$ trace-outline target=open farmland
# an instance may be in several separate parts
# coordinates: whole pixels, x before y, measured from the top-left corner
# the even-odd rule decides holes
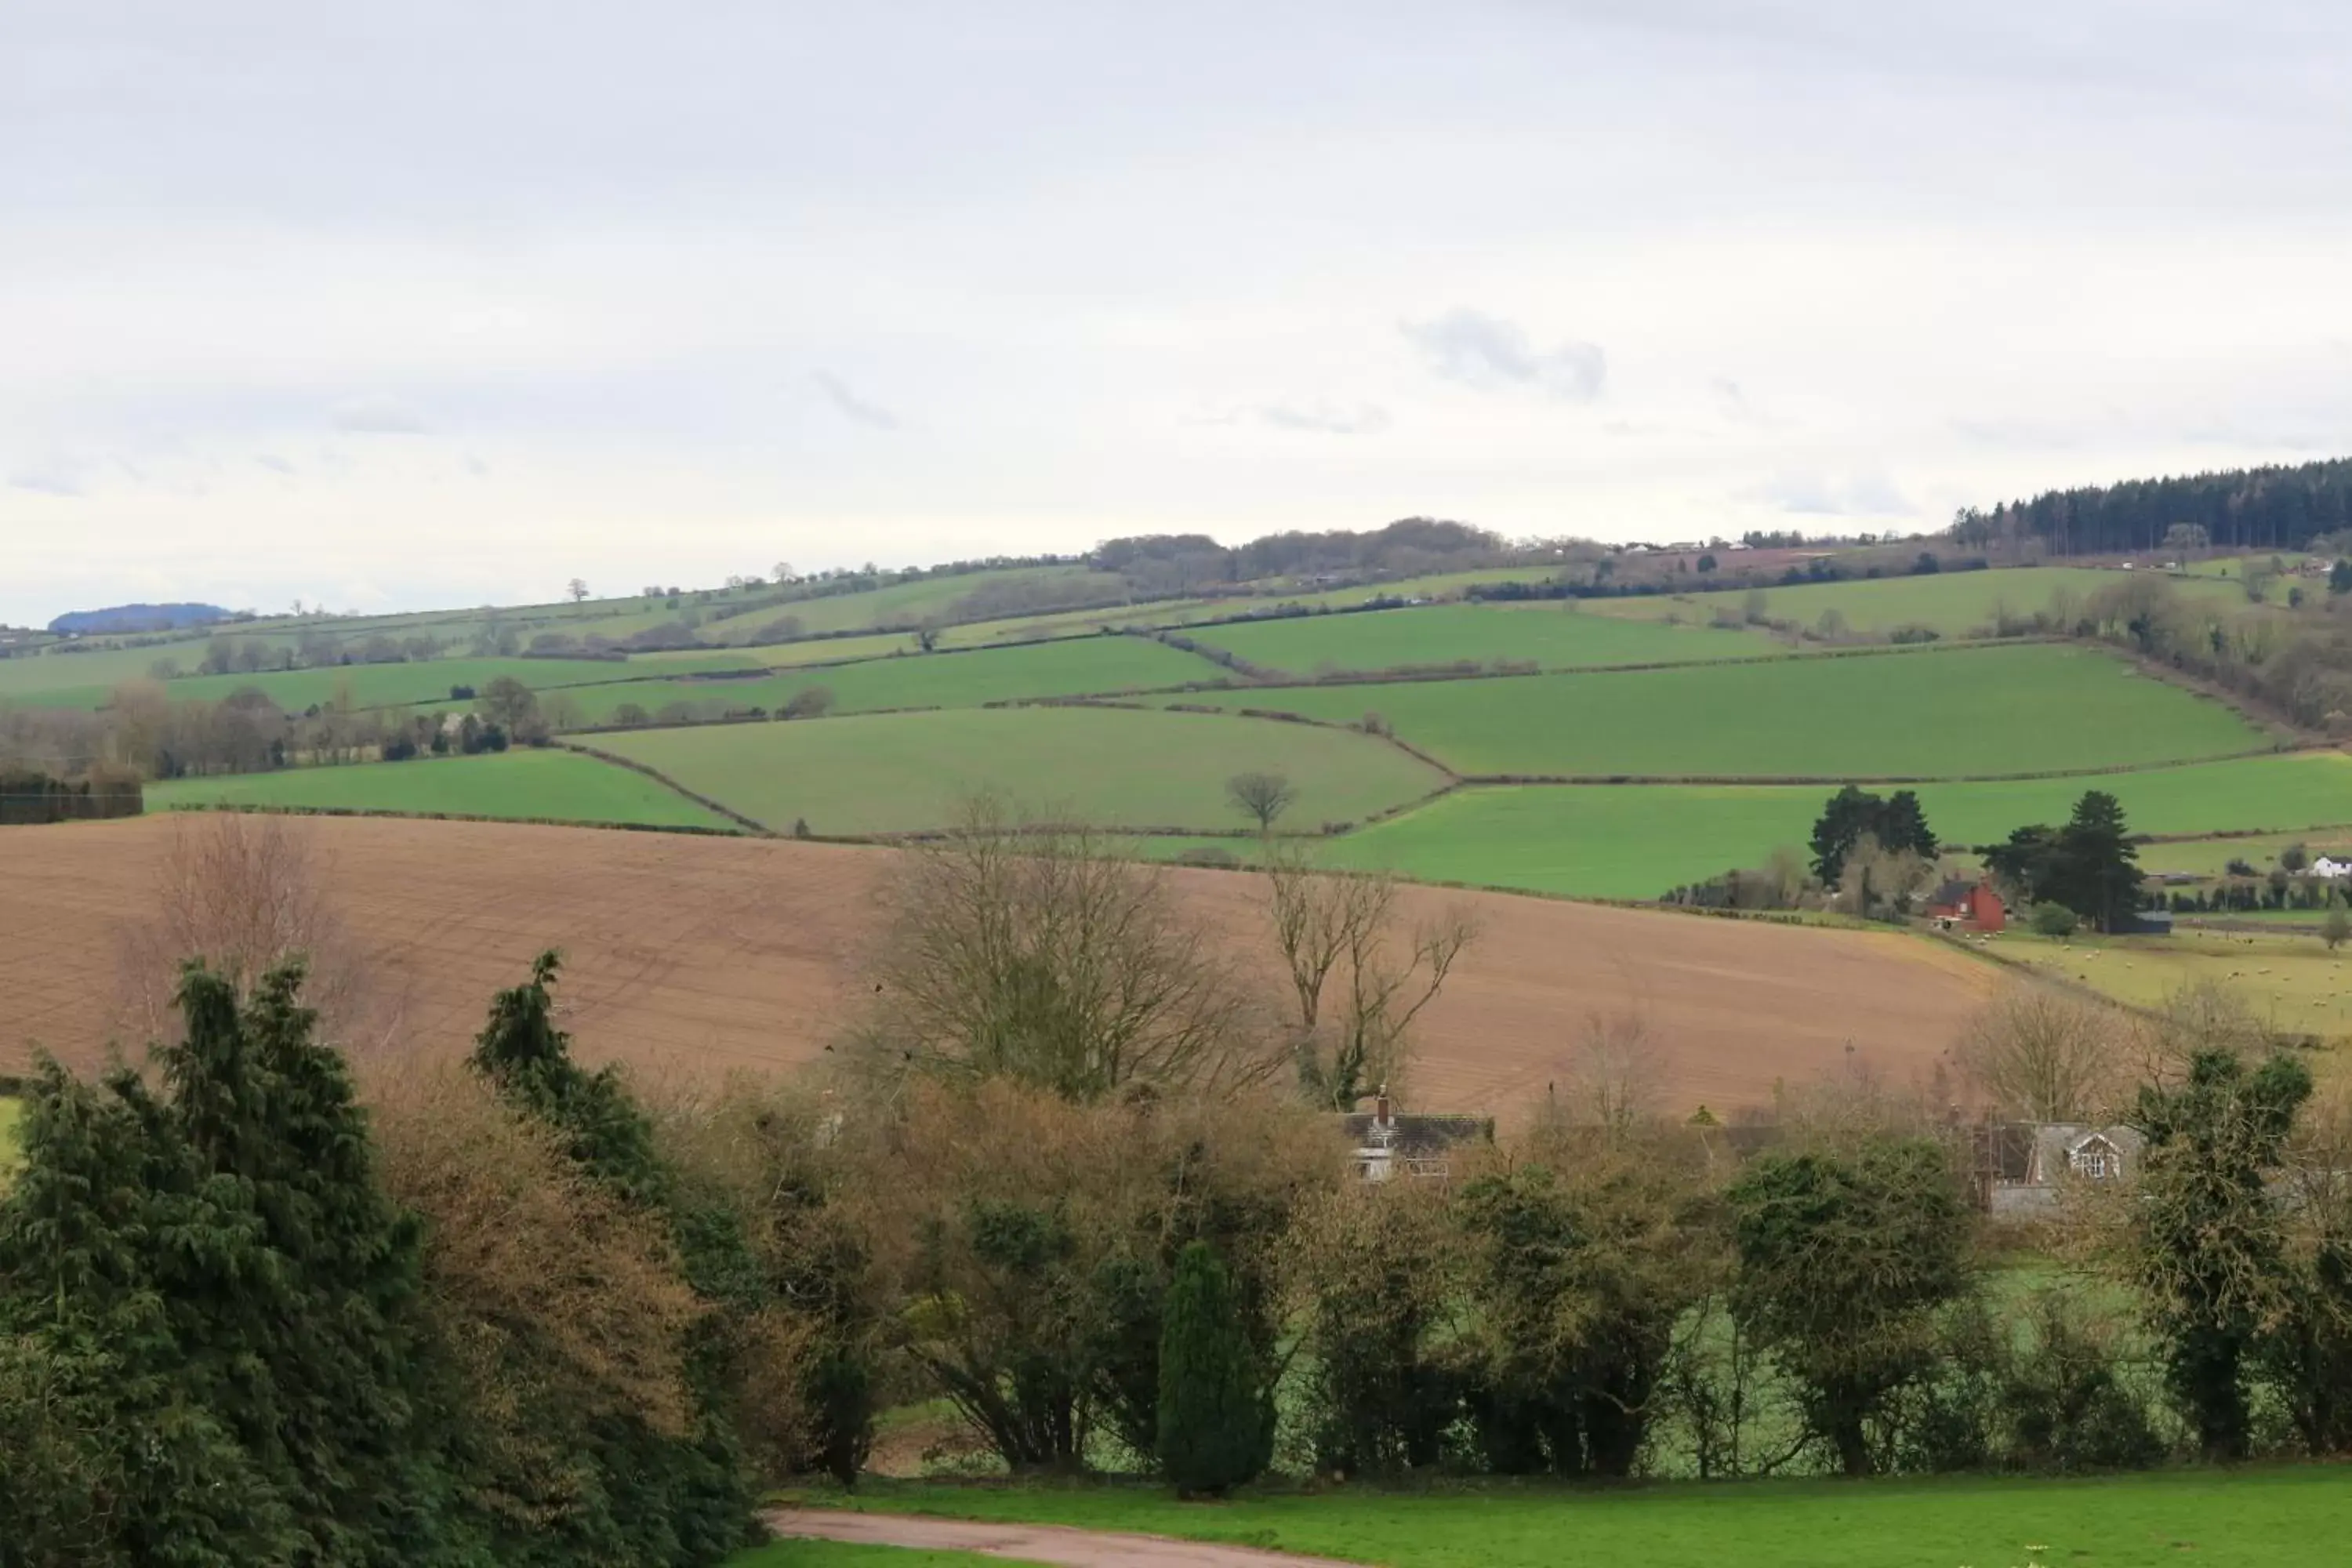
[[[635,668],[622,660],[524,658],[456,658],[410,662],[341,665],[302,669],[178,678],[161,687],[170,700],[217,701],[247,688],[260,690],[281,708],[293,711],[345,701],[360,709],[447,701],[454,688],[469,687],[478,691],[499,678],[513,678],[536,689],[612,681]],[[27,705],[97,707],[110,700],[113,687],[78,687],[25,690],[18,699]],[[667,668],[674,671],[740,668],[747,662],[734,654],[704,653]],[[75,660],[52,658],[53,662],[78,675]]]
[[[1559,568],[1547,565],[1470,569],[1331,589],[1291,591],[1271,584],[1258,586],[1252,596],[1261,602],[1331,608],[1351,607],[1380,598],[1456,599],[1473,585],[1504,583],[1537,583],[1549,580]]]
[[[1265,689],[1167,700],[1225,708],[1286,711],[1340,724],[1377,712],[1398,736],[1465,775],[1862,779],[1978,776],[2147,765],[2241,753],[2264,746],[2267,738],[2227,707],[2143,676],[2120,660],[2089,648],[2025,645],[1590,674]]]
[[[1473,786],[1336,840],[1325,851],[1336,864],[1413,877],[1577,896],[1645,900],[1734,868],[1759,866],[1777,847],[1803,850],[1828,791],[1825,785],[1592,785]],[[2018,826],[2063,822],[2084,790],[2094,787],[2116,795],[2135,832],[2167,834],[2208,831],[2266,816],[2284,824],[2352,820],[2352,759],[2334,752],[2306,752],[2088,777],[2002,782],[1925,784],[1916,786],[1931,826],[1948,847],[1998,843]],[[2168,868],[2168,846],[2149,846],[2141,858],[2150,868]]]
[[[997,595],[1014,589],[1113,600],[1125,596],[1125,580],[1115,574],[1098,573],[1082,566],[1047,566],[940,575],[860,593],[796,599],[704,620],[699,632],[708,642],[740,641],[761,634],[764,627],[788,616],[797,621],[803,633],[849,631],[911,626],[928,617],[961,618],[958,605],[979,591]]]
[[[1548,668],[1694,662],[1762,655],[1776,651],[1776,644],[1756,634],[1585,616],[1574,600],[1531,606],[1495,607],[1444,605],[1262,620],[1196,628],[1187,635],[1258,666],[1305,676],[1327,669],[1371,670],[1467,660],[1532,662]]]
[[[1224,781],[1239,771],[1271,768],[1286,773],[1299,790],[1294,821],[1349,821],[1420,798],[1445,784],[1440,772],[1379,741],[1351,732],[1219,716],[1084,708],[1028,708],[892,714],[812,721],[749,723],[617,733],[597,737],[599,748],[644,763],[687,787],[776,829],[803,819],[821,836],[909,832],[949,826],[961,800],[978,788],[997,791],[1032,811],[1115,827],[1215,827],[1241,821],[1224,797]]]
[[[381,965],[383,987],[404,996],[409,1048],[446,1057],[466,1049],[493,991],[519,981],[535,954],[552,945],[566,953],[565,1018],[585,1058],[716,1068],[789,1066],[817,1055],[854,1015],[859,960],[874,931],[876,889],[898,852],[876,848],[478,823],[316,817],[286,823],[314,847],[344,923]],[[1898,1079],[1927,1069],[1996,979],[1991,968],[1947,949],[1896,933],[1826,931],[1432,889],[1405,890],[1408,918],[1463,905],[1482,928],[1446,993],[1427,1015],[1412,1096],[1421,1107],[1522,1112],[1557,1075],[1589,1015],[1640,1011],[1659,1043],[1669,1104],[1724,1108],[1768,1101],[1776,1078],[1795,1081],[1843,1066],[1848,1044]],[[0,1073],[20,1067],[30,1037],[86,1066],[99,1061],[110,1037],[121,931],[150,911],[158,865],[189,816],[7,829],[10,876],[0,879]],[[1266,961],[1262,886],[1255,877],[1173,870],[1171,885],[1254,964]]]
[[[2132,580],[2122,571],[2083,567],[2027,567],[1808,584],[1761,589],[1766,616],[1815,628],[1825,612],[1834,609],[1851,632],[1879,636],[1905,626],[1925,626],[1946,637],[1960,637],[1990,626],[2001,611],[2023,617],[2050,609],[2060,595],[2069,596],[2076,606],[2098,590]],[[1719,614],[1742,615],[1748,600],[1744,591],[1595,599],[1587,605],[1595,614],[1619,618],[1707,623]],[[2223,603],[2245,603],[2237,584],[2167,576],[2179,592]]]
[[[901,709],[975,707],[999,701],[1164,688],[1225,678],[1223,669],[1198,657],[1145,638],[1099,636],[1003,648],[895,656],[751,679],[734,678],[692,681],[626,681],[567,689],[563,694],[589,724],[610,722],[617,707],[631,702],[653,712],[674,701],[776,712],[796,694],[820,687],[833,694],[832,713],[845,714]]]
[[[145,794],[150,810],[211,805],[467,816],[733,830],[734,825],[654,779],[610,763],[565,750],[513,750],[499,753],[202,777],[151,784]]]
[[[2331,952],[2313,933],[2287,931],[2250,932],[2183,928],[2164,938],[2104,937],[2084,933],[2058,942],[2021,931],[2004,933],[1999,944],[2001,956],[2139,1007],[2157,1007],[2186,988],[2216,986],[2244,1001],[2272,1030],[2337,1039],[2352,1036],[2352,949]],[[2332,1071],[2333,1060],[2317,1070]]]

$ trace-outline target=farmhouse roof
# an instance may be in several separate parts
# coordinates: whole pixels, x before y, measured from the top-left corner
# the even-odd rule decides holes
[[[2074,1167],[2076,1158],[2095,1144],[2103,1143],[2129,1163],[2135,1163],[2147,1141],[2136,1129],[2118,1124],[2105,1126],[2074,1123],[2049,1123],[2034,1128],[2033,1159],[2027,1180],[2037,1184],[2051,1184]]]
[[[1340,1119],[1345,1134],[1359,1147],[1386,1146],[1397,1159],[1408,1161],[1435,1157],[1460,1144],[1493,1138],[1495,1125],[1492,1118],[1464,1114],[1390,1113],[1384,1125],[1379,1111],[1344,1114]]]
[[[1956,907],[1966,901],[1974,884],[1960,878],[1948,878],[1937,886],[1930,900],[1933,907]]]

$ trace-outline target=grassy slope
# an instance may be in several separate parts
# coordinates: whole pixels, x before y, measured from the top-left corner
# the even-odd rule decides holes
[[[2079,601],[2100,589],[2129,579],[2120,571],[2079,567],[2032,567],[1765,588],[1767,616],[1812,626],[1825,609],[1835,607],[1853,632],[1882,633],[1905,625],[1926,625],[1946,637],[1958,637],[1991,622],[1999,606],[2024,616],[2049,608],[2053,595],[2063,589]],[[1591,601],[1591,611],[1613,617],[1705,624],[1720,611],[1741,612],[1746,601],[1742,592],[1730,591],[1673,596],[1643,596]],[[2243,594],[2234,584],[2172,578],[2181,593],[2243,602]]]
[[[1536,662],[1549,668],[1685,662],[1746,657],[1776,652],[1776,645],[1753,633],[1682,627],[1583,615],[1569,601],[1538,608],[1446,605],[1276,620],[1200,628],[1191,636],[1260,666],[1307,675],[1326,668],[1364,670],[1460,660]]]
[[[613,680],[638,667],[614,660],[541,658],[457,658],[405,663],[342,666],[263,673],[184,677],[165,683],[162,689],[171,700],[218,700],[250,686],[289,711],[332,703],[346,696],[359,709],[447,701],[453,686],[470,686],[478,691],[501,676],[516,678],[535,689]],[[19,694],[29,704],[95,708],[110,699],[112,687],[86,685]],[[748,664],[740,655],[705,652],[663,667],[665,672],[739,668]],[[47,662],[72,666],[76,660],[53,659]]]
[[[1401,737],[1465,773],[1601,776],[1930,777],[2151,764],[2225,754],[2263,745],[2265,738],[2229,709],[2138,674],[2120,661],[2091,649],[2031,645],[1613,673],[1310,688],[1275,688],[1182,699],[1231,709],[1256,707],[1344,722],[1378,711]]]
[[[1068,1489],[877,1486],[850,1505],[992,1519],[1013,1519],[1227,1541],[1400,1568],[1942,1568],[2081,1563],[2089,1568],[2150,1568],[2192,1561],[2205,1568],[2328,1568],[2343,1560],[2342,1521],[2352,1515],[2352,1467],[2199,1471],[2080,1480],[1749,1483],[1577,1492],[1536,1486],[1491,1485],[1404,1495],[1362,1490],[1250,1498],[1222,1505],[1178,1503],[1161,1490],[1129,1487]]]
[[[1286,773],[1300,790],[1295,821],[1349,820],[1418,797],[1442,784],[1440,775],[1389,745],[1352,733],[1230,718],[1105,710],[1043,708],[898,714],[815,721],[752,723],[612,734],[598,738],[599,747],[645,762],[688,786],[779,829],[802,817],[820,835],[909,831],[949,825],[961,798],[981,787],[999,790],[1034,813],[1071,816],[1114,827],[1222,826],[1240,820],[1223,796],[1224,780],[1242,770],[1270,768]]]
[[[751,680],[625,682],[572,689],[563,695],[581,705],[590,722],[606,721],[618,705],[633,701],[652,711],[673,700],[775,710],[803,689],[821,686],[834,693],[836,714],[922,707],[974,707],[993,701],[1170,687],[1223,677],[1223,669],[1195,656],[1142,638],[1098,636],[1023,647],[896,657]]]
[[[1061,583],[1076,580],[1118,592],[1124,582],[1113,574],[1093,573],[1081,566],[1018,568],[924,579],[865,593],[789,602],[730,616],[707,617],[699,630],[706,640],[719,642],[751,637],[770,622],[786,616],[798,617],[804,632],[845,631],[919,620],[928,616],[947,613],[957,601],[982,586],[1020,582]]]
[[[100,648],[83,652],[45,654],[0,658],[0,704],[12,701],[55,706],[95,707],[112,686],[127,680],[144,679],[158,659],[173,658],[190,668],[204,657],[204,639],[155,647],[121,649]],[[72,693],[70,699],[60,698],[58,693]]]
[[[2218,878],[2224,875],[2230,860],[2240,858],[2264,874],[2275,864],[2279,852],[2291,844],[2302,844],[2312,858],[2326,855],[2338,859],[2352,858],[2352,827],[2337,826],[2241,837],[2195,839],[2142,847],[2139,858],[2145,871],[2187,873]],[[2352,800],[2346,801],[2346,809],[2352,810]]]
[[[20,1158],[17,1144],[17,1125],[21,1119],[22,1103],[13,1096],[0,1096],[0,1190],[4,1190]]]
[[[1258,603],[1294,604],[1328,607],[1352,606],[1378,597],[1458,598],[1468,586],[1484,583],[1546,581],[1557,569],[1549,565],[1474,569],[1328,590],[1289,592],[1268,588],[1254,595]]]
[[[1327,851],[1336,864],[1427,879],[1603,898],[1654,899],[1677,885],[1760,862],[1778,846],[1803,848],[1826,795],[1823,786],[1595,785],[1473,788],[1335,841]],[[2086,778],[1918,786],[1932,827],[1954,846],[1998,842],[2019,825],[2063,821],[2085,788],[2115,793],[2137,832],[2172,833],[2352,819],[2352,758],[2319,752]],[[2168,869],[2167,846],[2146,847],[2143,864]]]
[[[148,808],[214,804],[411,812],[653,826],[726,828],[733,826],[661,784],[628,769],[570,752],[518,750],[485,756],[296,769],[272,773],[181,780],[148,785]]]
[[[2232,932],[2179,928],[2169,937],[2110,939],[2082,934],[2058,942],[2020,931],[2003,934],[1999,950],[2002,956],[2074,981],[2135,1006],[2157,1006],[2187,986],[2219,985],[2244,1000],[2275,1030],[2339,1037],[2352,1033],[2352,948],[2333,953],[2311,932]],[[2336,1069],[2332,1056],[2315,1058],[2322,1073]]]

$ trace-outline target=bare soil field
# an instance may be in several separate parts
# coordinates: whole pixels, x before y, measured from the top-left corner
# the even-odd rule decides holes
[[[624,1058],[656,1072],[785,1068],[818,1056],[854,1011],[893,850],[501,824],[320,818],[288,820],[310,839],[340,917],[402,1009],[397,1050],[451,1055],[467,1047],[494,990],[520,981],[534,953],[554,946],[567,957],[562,1002],[584,1058]],[[1769,1103],[1776,1079],[1797,1083],[1862,1061],[1898,1083],[1931,1071],[1966,1016],[1995,985],[1994,970],[1939,945],[1897,934],[1807,929],[1513,897],[1406,889],[1407,911],[1468,905],[1482,931],[1444,996],[1426,1015],[1408,1108],[1519,1114],[1564,1072],[1592,1016],[1638,1013],[1657,1046],[1665,1100],[1676,1110]],[[94,1066],[121,1032],[124,933],[146,913],[160,863],[186,816],[6,829],[0,837],[0,1074],[21,1068],[37,1041],[70,1062]],[[1265,952],[1259,882],[1242,873],[1174,869],[1167,875],[1248,952]]]

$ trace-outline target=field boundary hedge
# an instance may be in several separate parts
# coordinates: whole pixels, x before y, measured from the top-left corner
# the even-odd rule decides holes
[[[649,764],[590,746],[559,742],[561,749],[626,769],[651,779],[675,793],[760,836],[773,836],[772,830],[763,824],[719,802],[692,790]],[[719,832],[713,829],[694,829],[700,832]]]
[[[745,837],[735,829],[688,825],[667,825],[618,821],[362,807],[312,806],[282,804],[186,802],[167,804],[162,810],[175,813],[229,813],[241,815],[371,818],[467,822],[504,825],[544,826],[710,837]]]

